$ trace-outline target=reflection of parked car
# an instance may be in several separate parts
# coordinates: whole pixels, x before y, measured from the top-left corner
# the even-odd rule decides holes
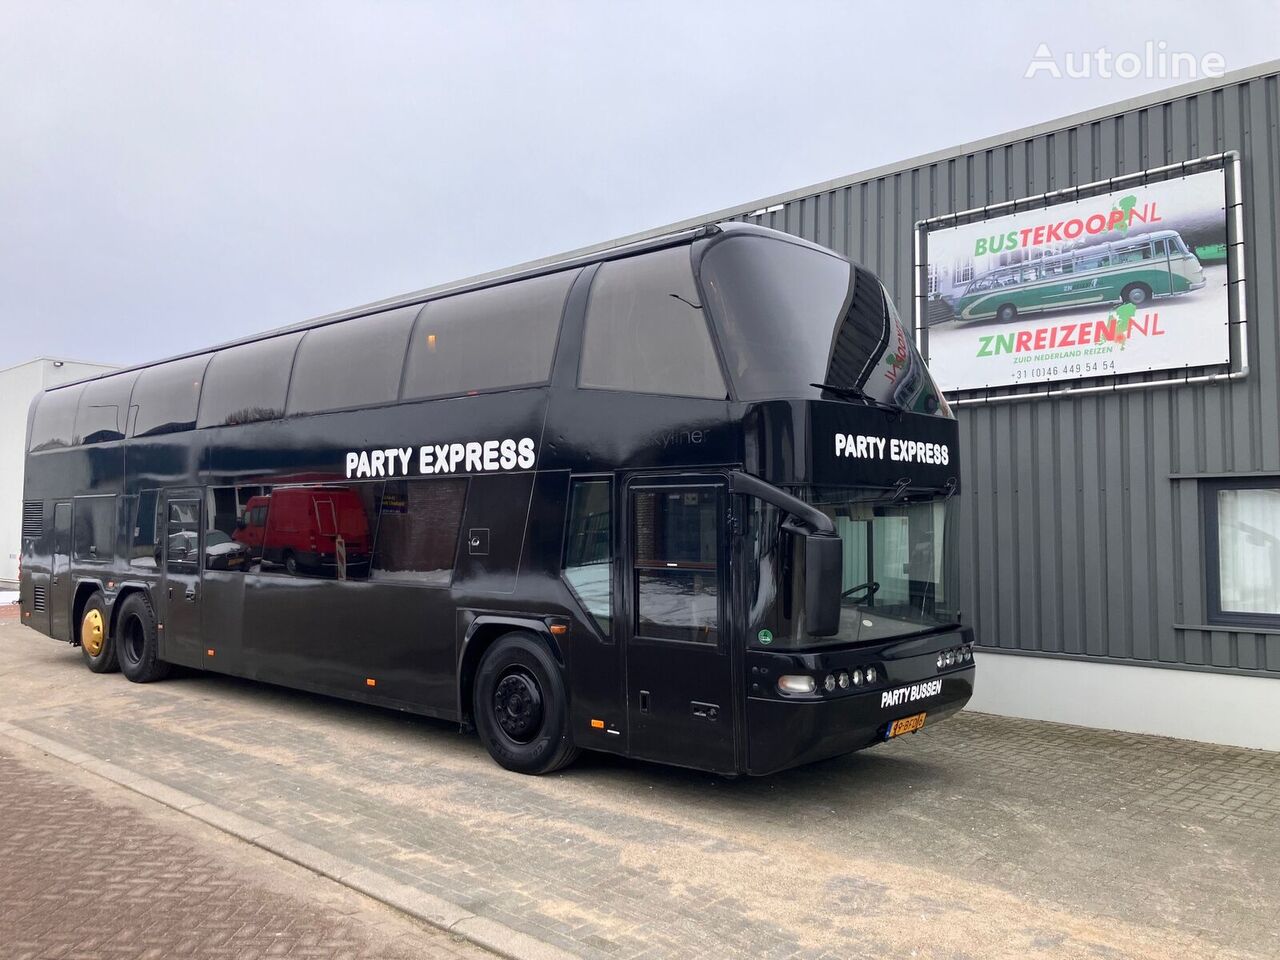
[[[371,553],[370,533],[363,503],[357,493],[349,487],[319,485],[275,488],[271,493],[249,498],[241,525],[237,526],[233,539],[266,565],[282,565],[290,572],[337,572],[340,553],[344,553],[347,570],[367,571]]]
[[[246,568],[251,558],[249,547],[235,542],[222,531],[210,530],[205,533],[205,570],[240,570]],[[167,537],[167,556],[169,562],[184,562],[195,563],[199,555],[199,533],[189,530],[172,533]],[[160,559],[157,547],[157,564]]]
[[[951,304],[960,321],[996,318],[1010,322],[1020,313],[1033,313],[1086,305],[1125,302],[1141,307],[1155,298],[1181,294],[1204,287],[1205,279],[1201,265],[1176,230],[1161,230],[1109,242],[1104,242],[994,270],[974,278]]]
[[[205,570],[244,570],[251,562],[251,550],[244,545],[234,542],[231,537],[218,530],[209,530],[205,536]]]

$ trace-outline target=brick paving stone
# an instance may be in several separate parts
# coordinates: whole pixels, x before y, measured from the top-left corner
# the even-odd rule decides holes
[[[526,779],[493,766],[476,740],[445,724],[233,679],[189,673],[147,687],[85,672],[75,651],[17,626],[0,626],[0,720],[163,783],[211,805],[580,955],[600,958],[818,956],[897,958],[1256,958],[1280,956],[1280,930],[1275,923],[1280,883],[1280,808],[1263,797],[1280,795],[1280,755],[970,714],[874,750],[764,779],[732,780],[590,754],[557,776]]]
[[[0,745],[0,955],[9,960],[40,960],[56,958],[234,958],[240,960],[281,956],[322,960],[354,960],[361,957],[449,960],[492,956],[441,932],[424,928],[298,868],[290,875],[278,865],[263,866],[266,853],[234,849],[235,841],[203,836],[163,808],[149,813],[142,798],[121,799],[123,791],[109,785],[78,783],[57,771],[57,761],[36,765],[20,760],[13,747]]]

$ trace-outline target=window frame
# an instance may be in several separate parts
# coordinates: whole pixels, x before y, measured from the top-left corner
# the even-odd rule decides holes
[[[1280,629],[1280,611],[1274,614],[1224,610],[1221,599],[1221,553],[1218,496],[1224,490],[1280,490],[1280,475],[1200,481],[1201,521],[1204,552],[1205,620],[1207,624],[1241,628]]]

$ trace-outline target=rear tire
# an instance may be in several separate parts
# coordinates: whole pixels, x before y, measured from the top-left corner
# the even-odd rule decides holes
[[[99,674],[113,672],[118,669],[114,638],[109,635],[106,605],[100,592],[94,592],[87,600],[82,611],[78,635],[84,661],[91,671]]]
[[[561,670],[546,647],[531,633],[517,632],[502,636],[485,652],[476,675],[473,691],[473,714],[480,737],[494,761],[508,770],[534,775],[552,772],[572,762],[580,752],[571,741],[567,691]]]
[[[121,672],[132,682],[147,683],[164,679],[170,671],[170,665],[159,658],[157,624],[151,604],[145,593],[138,592],[129,595],[123,603],[118,620],[116,651]]]

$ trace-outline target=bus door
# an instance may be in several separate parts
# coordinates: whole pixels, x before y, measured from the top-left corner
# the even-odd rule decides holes
[[[166,497],[163,514],[165,519],[161,578],[159,596],[159,619],[163,626],[160,647],[164,660],[191,666],[202,666],[203,652],[201,633],[201,565],[202,503],[201,499]]]
[[[730,644],[726,623],[728,584],[725,527],[726,485],[717,479],[635,478],[629,486],[624,609],[630,615],[619,618],[625,643],[630,755],[728,772],[735,768],[735,736]]]
[[[54,511],[53,540],[51,556],[49,598],[48,602],[49,634],[54,639],[71,640],[71,615],[72,581],[70,573],[70,551],[72,532],[72,505],[68,500],[55,503]]]

